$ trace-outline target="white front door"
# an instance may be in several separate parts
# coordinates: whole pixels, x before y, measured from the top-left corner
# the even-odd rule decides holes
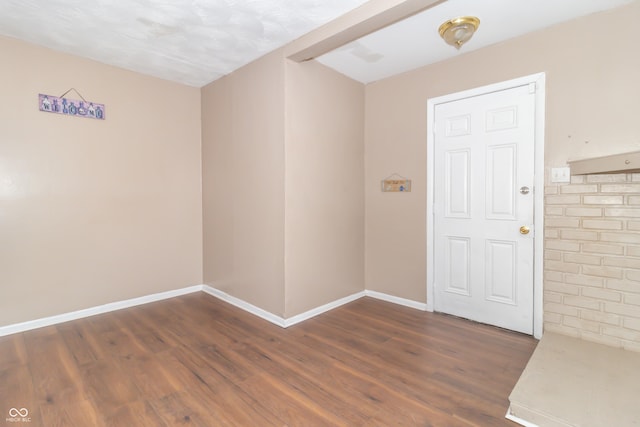
[[[529,334],[533,334],[534,216],[534,197],[535,85],[526,85],[509,89],[435,105],[434,174],[434,310]]]

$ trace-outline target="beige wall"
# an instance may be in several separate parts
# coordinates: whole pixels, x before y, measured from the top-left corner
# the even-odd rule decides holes
[[[363,269],[364,247],[363,146],[364,86],[314,62],[299,64],[286,60],[280,49],[207,86],[202,89],[203,143],[204,269],[205,283],[279,316],[287,318],[364,289]]]
[[[0,38],[2,92],[0,106],[0,326],[202,283],[202,230],[200,178],[200,90],[122,70],[6,38]],[[37,111],[37,93],[59,95],[74,86],[86,99],[106,104],[106,120],[102,121],[69,117]]]
[[[285,220],[285,272],[286,292],[285,317],[289,317],[338,299],[364,290],[364,86],[314,61],[299,63],[286,61]]]
[[[545,153],[546,166],[564,165],[567,159],[620,151],[638,149],[640,142],[637,123],[639,114],[640,81],[637,77],[640,70],[640,57],[637,53],[640,34],[634,30],[636,17],[640,15],[640,3],[636,2],[629,6],[583,18],[460,56],[453,59],[368,85],[366,91],[365,168],[366,220],[365,224],[366,248],[365,270],[366,288],[422,302],[426,301],[426,104],[430,98],[539,72],[546,72],[547,78]],[[395,171],[413,180],[412,192],[404,194],[379,192],[380,180]]]
[[[365,288],[421,302],[426,301],[426,103],[429,98],[543,71],[547,73],[546,167],[564,165],[567,159],[637,149],[640,144],[637,128],[640,56],[635,54],[640,35],[633,30],[640,3],[573,21],[363,87],[315,63],[290,64],[278,50],[199,90],[132,73],[0,37],[3,64],[0,79],[7,83],[0,104],[0,325],[8,324],[204,282],[280,316],[289,317]],[[36,111],[37,92],[60,93],[76,86],[86,97],[107,104],[107,121],[74,119]],[[413,179],[412,193],[380,193],[380,180],[395,172]]]
[[[276,51],[207,86],[202,89],[203,181],[204,219],[204,277],[205,283],[279,316],[284,315],[284,59],[281,51]]]

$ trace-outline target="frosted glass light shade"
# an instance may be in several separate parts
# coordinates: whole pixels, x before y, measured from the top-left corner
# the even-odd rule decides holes
[[[449,20],[442,24],[439,28],[439,33],[446,43],[450,44],[458,49],[471,38],[477,29],[480,23],[479,19],[475,17],[468,17],[461,17]]]

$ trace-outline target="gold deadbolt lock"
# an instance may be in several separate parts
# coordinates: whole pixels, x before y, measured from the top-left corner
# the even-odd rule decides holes
[[[521,226],[519,230],[521,234],[525,235],[530,233],[530,228],[526,226]]]

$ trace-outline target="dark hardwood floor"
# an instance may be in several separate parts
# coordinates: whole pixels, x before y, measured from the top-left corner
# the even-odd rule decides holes
[[[205,294],[199,293],[0,338],[0,426],[12,408],[28,408],[30,424],[6,421],[6,425],[55,426],[514,426],[504,416],[508,406],[508,397],[537,342],[531,337],[439,314],[426,313],[366,297],[285,330]]]

